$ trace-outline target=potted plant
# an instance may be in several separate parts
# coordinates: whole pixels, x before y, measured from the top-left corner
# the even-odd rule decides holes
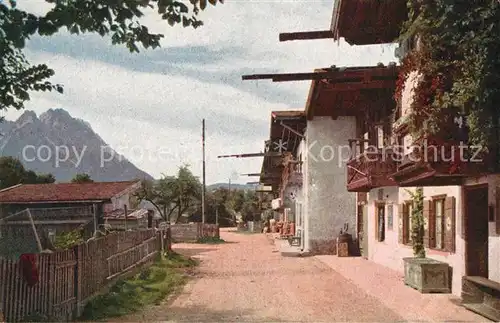
[[[413,202],[413,206],[411,216],[411,235],[413,246],[413,251],[414,257],[403,258],[404,264],[404,271],[405,275],[404,280],[405,284],[423,293],[451,293],[449,274],[450,270],[448,264],[426,257],[424,241],[425,227],[427,225],[424,220],[424,197],[422,188],[417,188],[415,192],[407,191],[411,196]]]

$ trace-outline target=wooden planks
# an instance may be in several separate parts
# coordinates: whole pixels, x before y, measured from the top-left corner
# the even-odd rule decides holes
[[[0,258],[0,310],[3,314],[5,321],[12,322],[24,320],[30,316],[36,321],[47,319],[51,321],[71,321],[80,315],[85,304],[115,278],[135,267],[148,262],[152,262],[159,249],[159,244],[154,229],[142,230],[113,233],[101,238],[90,240],[71,249],[58,251],[51,254],[36,254],[39,277],[38,283],[31,287],[27,285],[22,274],[21,264],[18,260]]]

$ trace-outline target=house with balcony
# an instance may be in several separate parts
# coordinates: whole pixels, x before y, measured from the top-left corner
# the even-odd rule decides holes
[[[498,320],[500,311],[498,306],[500,274],[497,264],[500,256],[500,222],[499,177],[487,154],[475,147],[471,147],[466,124],[467,114],[451,113],[443,114],[439,121],[439,130],[417,135],[410,131],[409,118],[419,107],[415,105],[415,90],[420,81],[417,71],[407,75],[400,92],[396,92],[397,105],[392,119],[387,119],[377,131],[365,133],[358,141],[357,150],[368,140],[373,145],[385,147],[392,158],[377,158],[367,163],[367,157],[375,153],[362,152],[348,164],[349,172],[346,185],[349,190],[357,193],[358,206],[356,212],[358,227],[362,227],[363,255],[369,259],[403,272],[403,258],[412,256],[412,242],[411,231],[413,201],[411,195],[418,187],[423,189],[424,242],[427,257],[447,263],[452,267],[451,293],[462,296],[468,308]],[[343,37],[349,44],[360,45],[390,43],[395,41],[407,16],[407,8],[396,1],[353,1],[339,0],[335,2],[331,28],[333,40]],[[400,42],[395,54],[401,59],[412,52],[420,50],[419,35],[412,35]],[[499,147],[486,147],[490,151],[497,151]],[[355,17],[364,17],[362,22],[352,16],[356,12]],[[384,138],[384,144],[380,145],[380,138]],[[391,16],[390,23],[385,17]]]
[[[324,141],[333,140],[342,122],[352,130],[343,136],[345,144],[351,147],[352,154],[346,164],[344,175],[339,171],[327,187],[319,183],[329,178],[331,165],[313,171],[308,169],[304,178],[304,195],[308,198],[306,217],[323,217],[308,212],[313,210],[317,198],[325,200],[341,191],[332,187],[343,175],[345,188],[355,199],[348,211],[356,223],[356,231],[363,256],[373,261],[403,272],[403,258],[413,256],[411,231],[413,202],[412,193],[422,187],[424,198],[424,241],[427,257],[447,263],[452,269],[452,293],[469,301],[483,299],[485,304],[472,304],[470,308],[487,308],[495,313],[489,316],[497,318],[500,306],[495,302],[500,294],[500,269],[495,266],[500,256],[500,187],[499,176],[491,164],[492,157],[482,153],[479,160],[473,160],[476,152],[471,150],[466,122],[467,114],[447,114],[440,117],[439,131],[415,135],[409,125],[412,113],[416,112],[414,93],[419,81],[417,71],[407,75],[400,90],[394,76],[378,67],[368,72],[361,67],[351,69],[351,73],[362,79],[356,86],[356,78],[347,78],[348,70],[334,67],[309,73],[253,75],[245,79],[270,79],[274,82],[313,79],[306,110],[307,121],[306,140],[310,139],[311,128],[322,123],[330,125],[323,132]],[[280,33],[280,41],[323,39],[327,37],[336,41],[342,38],[351,45],[369,45],[393,43],[397,41],[404,23],[408,18],[407,2],[402,1],[335,0],[330,30]],[[402,59],[408,52],[419,50],[419,35],[412,35],[400,42],[395,55]],[[328,190],[323,195],[313,192],[318,187]],[[487,147],[489,151],[498,151],[498,147]],[[355,69],[362,71],[364,76],[356,75]],[[399,67],[393,67],[397,76]]]

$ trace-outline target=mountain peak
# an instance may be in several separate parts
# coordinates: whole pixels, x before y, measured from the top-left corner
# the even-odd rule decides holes
[[[65,109],[51,109],[41,114],[39,119],[35,112],[27,110],[20,116],[16,122],[6,122],[0,123],[0,133],[5,135],[0,137],[0,156],[11,156],[19,159],[27,169],[40,173],[52,173],[58,182],[70,181],[78,173],[86,173],[95,181],[118,181],[140,179],[153,179],[150,175],[139,169],[125,158],[120,159],[104,157],[102,147],[109,147],[100,136],[93,131],[89,123],[79,119],[73,118]],[[115,156],[116,152],[111,149],[111,156]]]
[[[38,118],[35,112],[30,110],[27,110],[23,112],[23,113],[16,121],[16,122],[20,128],[21,127],[29,123],[33,123],[36,121],[38,121]]]

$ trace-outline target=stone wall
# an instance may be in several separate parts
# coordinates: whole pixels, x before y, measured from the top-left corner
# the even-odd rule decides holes
[[[185,242],[194,242],[202,238],[207,237],[219,237],[219,226],[215,224],[199,223],[190,223],[188,224],[175,224],[171,225],[172,240],[174,243]]]

